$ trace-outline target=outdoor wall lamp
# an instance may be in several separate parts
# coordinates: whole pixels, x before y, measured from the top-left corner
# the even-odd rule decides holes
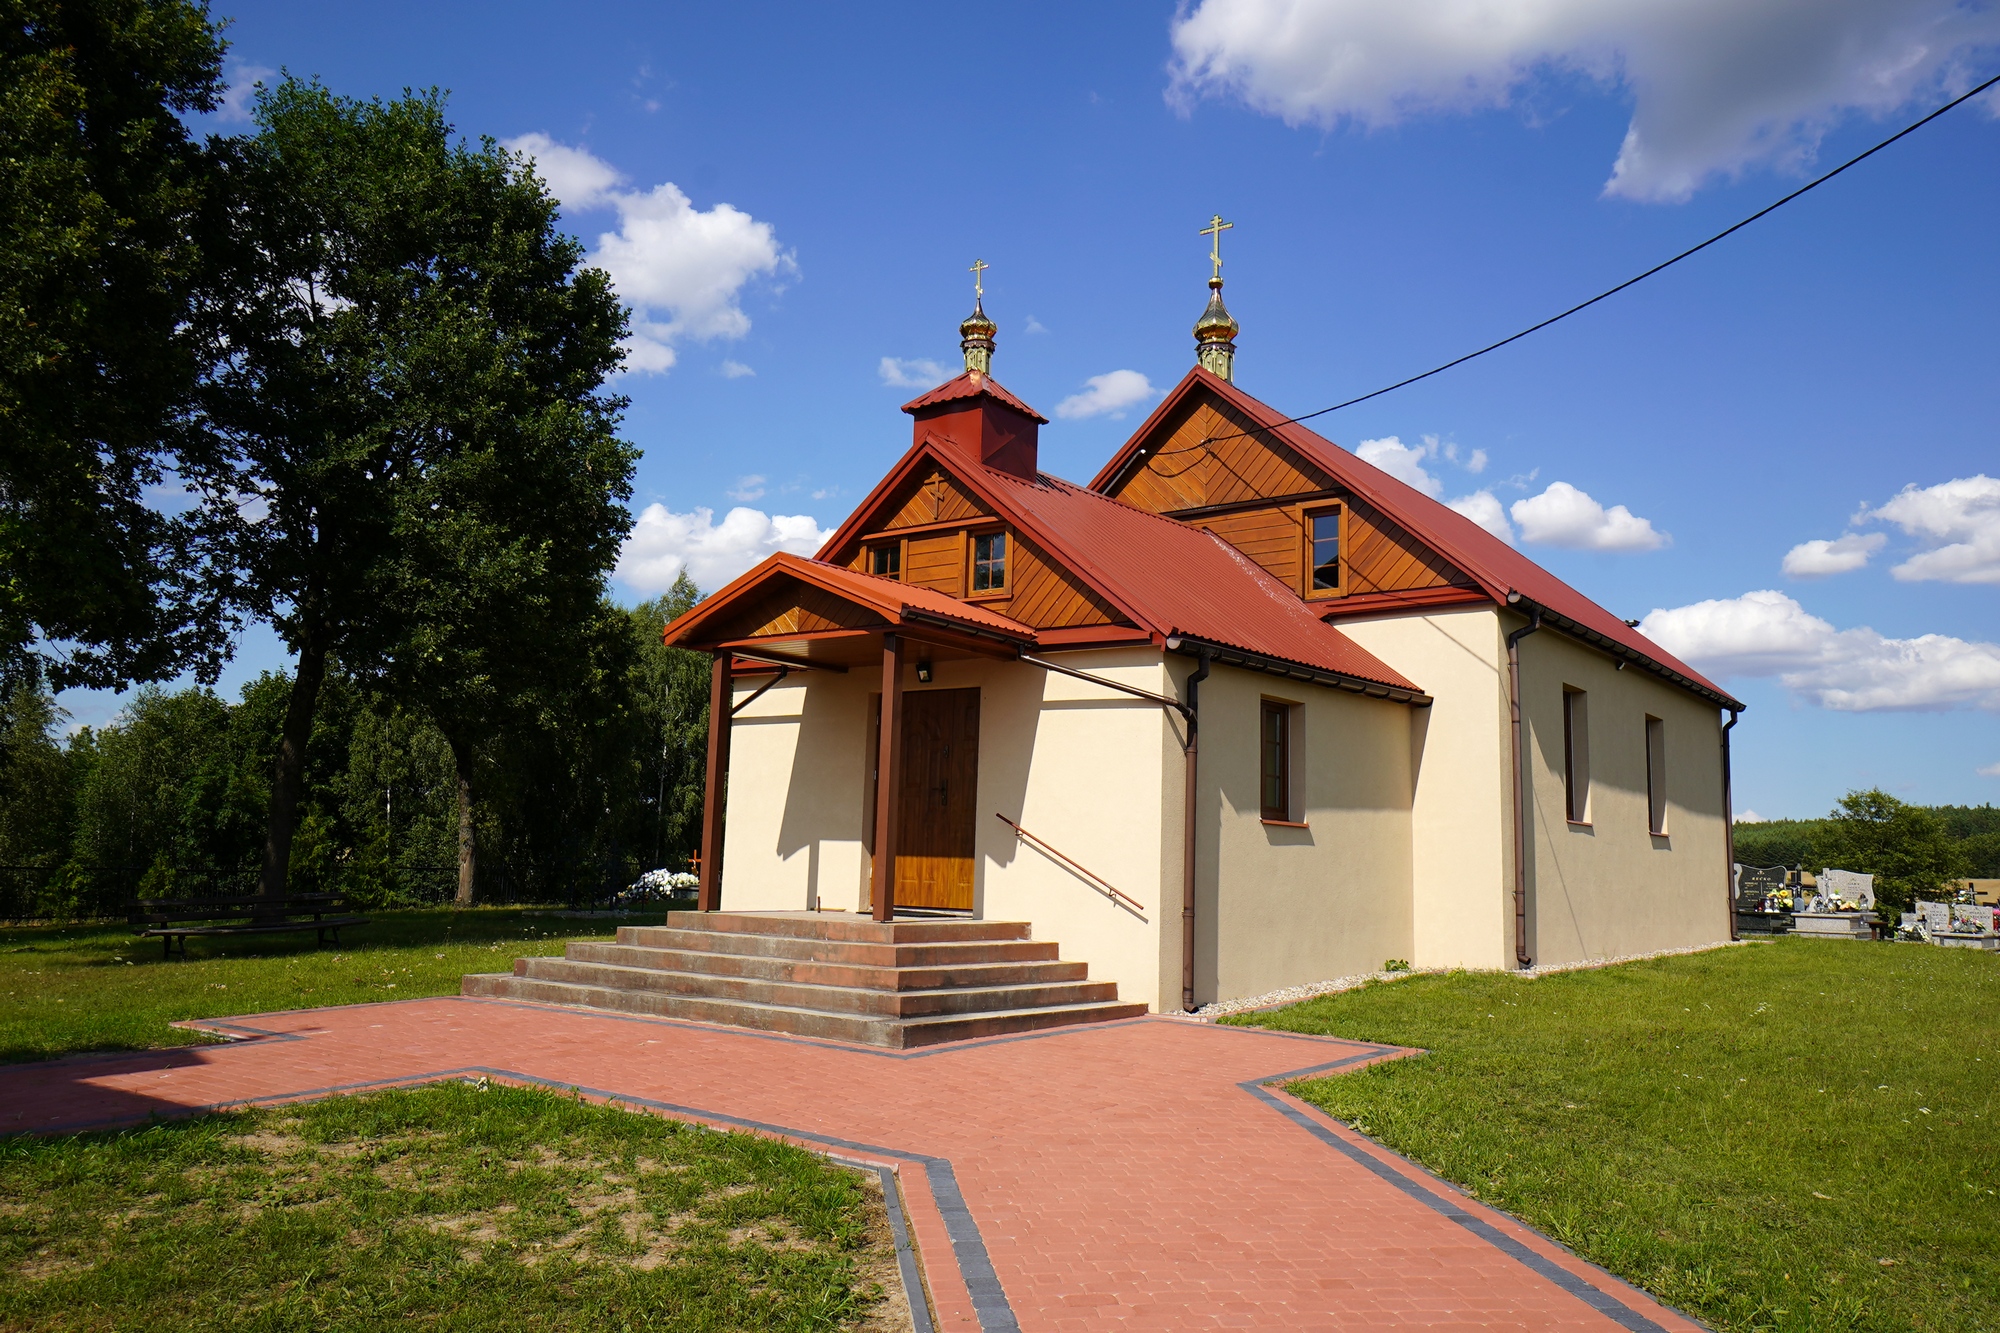
[[[927,660],[920,660],[916,665],[917,682],[927,684],[932,681],[932,663]]]

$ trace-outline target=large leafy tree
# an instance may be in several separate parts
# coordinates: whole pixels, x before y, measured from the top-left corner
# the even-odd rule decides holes
[[[1943,897],[1947,882],[1966,873],[1967,861],[1962,845],[1952,838],[1943,821],[1929,809],[1905,803],[1878,789],[1851,792],[1842,797],[1823,825],[1815,849],[1822,865],[1874,874],[1876,899],[1886,920],[1894,920],[1893,912],[1910,910],[1918,899]]]
[[[581,268],[580,246],[555,228],[556,205],[525,165],[489,142],[474,148],[454,139],[437,94],[359,103],[289,78],[258,98],[258,135],[228,165],[239,285],[206,328],[219,367],[201,397],[203,424],[238,462],[200,480],[213,509],[234,508],[236,552],[251,608],[275,625],[298,658],[272,778],[260,890],[281,893],[287,877],[313,710],[330,662],[432,714],[452,742],[468,824],[478,745],[540,687],[579,669],[574,647],[625,530],[633,453],[614,433],[624,402],[601,389],[617,362],[626,319],[602,272]]]
[[[111,686],[168,676],[191,666],[211,680],[228,650],[227,584],[201,556],[201,524],[163,514],[146,494],[178,466],[175,426],[201,363],[191,320],[216,258],[201,242],[213,157],[192,139],[179,116],[217,106],[223,44],[203,5],[192,0],[0,0],[0,439],[0,680],[47,672],[56,684]]]

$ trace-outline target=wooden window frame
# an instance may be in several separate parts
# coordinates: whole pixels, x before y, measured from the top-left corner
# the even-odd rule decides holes
[[[1647,792],[1648,831],[1653,837],[1664,838],[1669,834],[1667,787],[1666,748],[1664,720],[1651,714],[1644,716]]]
[[[1590,762],[1588,696],[1586,691],[1565,685],[1562,692],[1563,764],[1563,782],[1566,822],[1574,828],[1591,826],[1590,794]]]
[[[966,559],[964,581],[967,601],[1002,599],[1011,596],[1011,567],[1016,543],[1005,528],[983,532],[967,532],[965,539]],[[1000,584],[981,589],[976,586],[979,562],[979,541],[998,537],[1005,545],[999,562]]]
[[[864,547],[866,563],[864,571],[877,577],[892,578],[897,581],[902,582],[905,560],[904,541],[899,538],[874,542]],[[893,552],[896,566],[893,572],[885,573],[875,568],[879,554]]]
[[[1295,511],[1300,529],[1301,548],[1300,563],[1300,591],[1303,598],[1310,601],[1340,598],[1346,596],[1349,585],[1348,506],[1345,502],[1301,504]],[[1321,589],[1314,586],[1313,536],[1312,527],[1314,519],[1334,515],[1338,521],[1337,587],[1330,589]]]
[[[1283,701],[1265,698],[1260,700],[1257,740],[1259,767],[1260,815],[1263,823],[1295,826],[1298,822],[1292,818],[1292,705]],[[1269,729],[1274,718],[1277,722],[1275,745],[1277,753],[1275,775],[1266,772],[1273,742]],[[1270,799],[1267,782],[1274,775],[1276,784],[1275,802]]]

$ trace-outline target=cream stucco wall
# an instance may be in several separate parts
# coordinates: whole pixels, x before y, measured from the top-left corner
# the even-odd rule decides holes
[[[1165,710],[1144,700],[1016,662],[939,660],[926,686],[907,668],[905,691],[975,687],[981,689],[974,911],[985,919],[1030,921],[1037,938],[1059,940],[1065,957],[1088,962],[1093,978],[1118,981],[1121,998],[1179,1008],[1180,742]],[[870,695],[880,689],[880,673],[860,668],[844,675],[814,673],[791,677],[737,715],[733,734],[722,895],[727,909],[866,909],[868,860],[862,842]],[[1169,687],[1160,653],[1148,648],[1062,654],[1063,663],[1160,694]],[[1144,905],[1142,912],[1120,905],[1017,837],[994,815],[1004,814]]]
[[[1413,709],[1409,706],[1219,665],[1201,686],[1198,826],[1196,998],[1199,1003],[1263,994],[1275,989],[1378,969],[1386,959],[1412,957],[1410,800]],[[1292,705],[1293,815],[1305,828],[1267,824],[1261,819],[1259,705],[1266,698]],[[1177,662],[1175,675],[1184,678],[1193,667]]]
[[[1514,966],[1513,882],[1508,688],[1503,626],[1498,608],[1487,606],[1341,623],[1340,630],[1433,696],[1432,707],[1412,711],[1412,835],[1413,961],[1420,967],[1500,968]]]
[[[1543,965],[1713,943],[1729,938],[1723,790],[1719,709],[1635,666],[1620,670],[1605,654],[1546,628],[1520,641],[1526,760],[1530,781],[1530,941],[1536,963]],[[1590,792],[1587,824],[1568,823],[1564,796],[1563,693],[1566,687],[1587,692]],[[1648,826],[1645,719],[1648,713],[1664,721],[1668,807],[1666,836],[1652,836]]]

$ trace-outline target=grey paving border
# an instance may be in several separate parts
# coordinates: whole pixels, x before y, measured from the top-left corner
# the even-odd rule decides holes
[[[1670,1333],[1665,1327],[1577,1273],[1553,1261],[1467,1209],[1449,1195],[1433,1190],[1335,1133],[1322,1113],[1274,1095],[1267,1086],[1333,1073],[1354,1064],[1406,1050],[1396,1046],[1378,1046],[1373,1050],[1324,1064],[1239,1083],[1239,1087],[1398,1190],[1441,1215],[1633,1333]],[[1579,1257],[1578,1261],[1616,1282],[1615,1275]],[[1545,1236],[1551,1245],[1560,1244]],[[1516,1219],[1518,1225],[1534,1230]]]
[[[829,1152],[828,1157],[858,1170],[870,1171],[878,1176],[885,1196],[886,1210],[890,1220],[899,1271],[912,1317],[913,1333],[936,1333],[928,1288],[923,1281],[916,1259],[911,1231],[897,1173],[888,1167],[860,1160],[843,1158]]]

